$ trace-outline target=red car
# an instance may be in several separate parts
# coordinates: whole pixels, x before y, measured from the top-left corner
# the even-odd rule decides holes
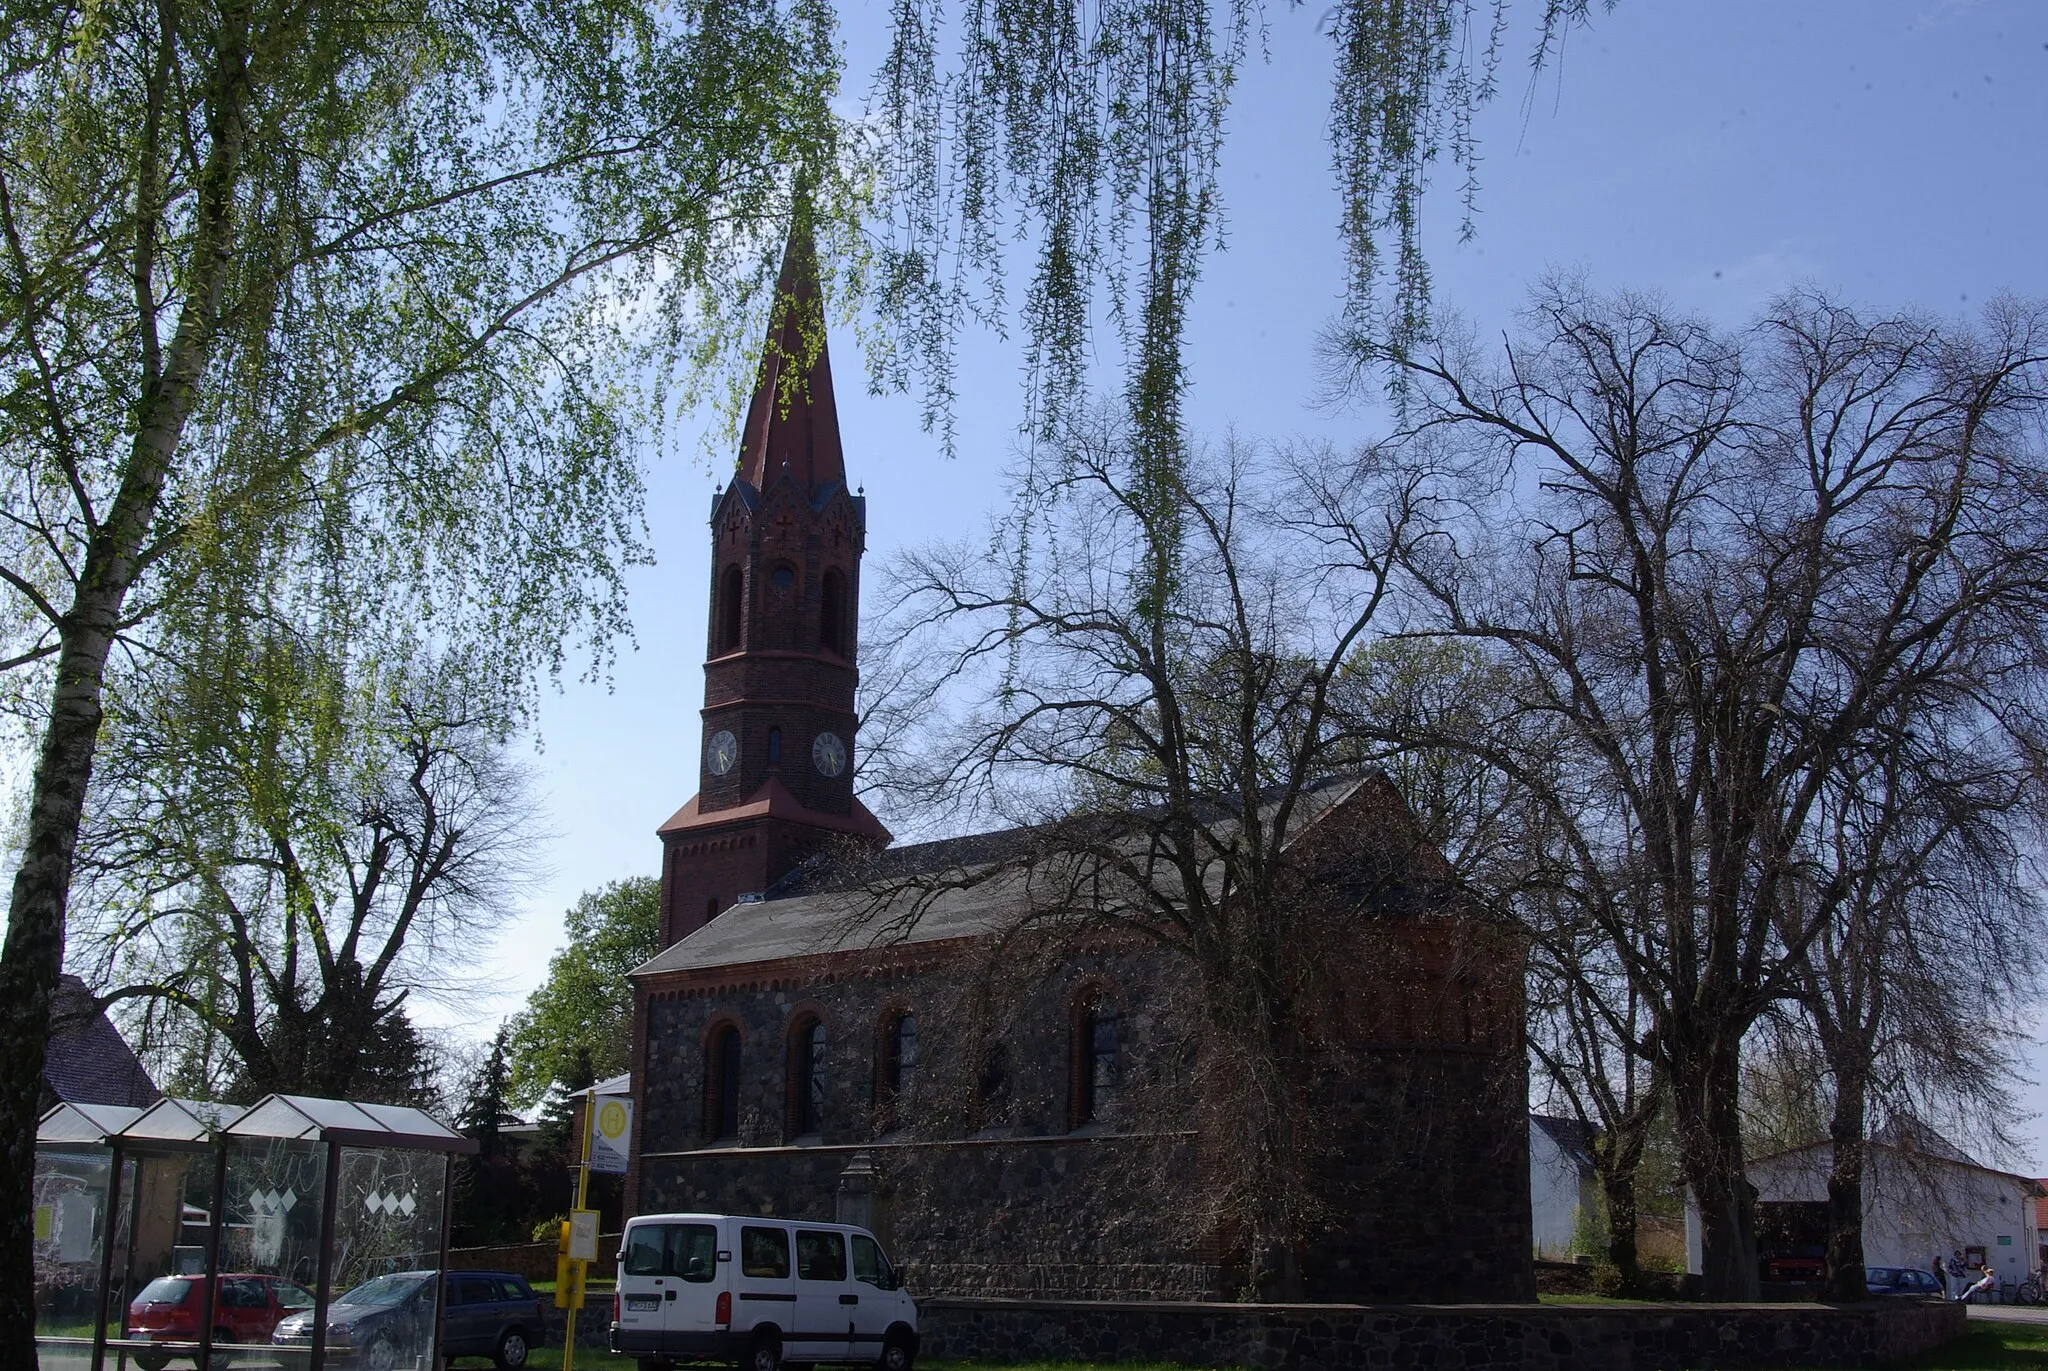
[[[286,1278],[254,1273],[219,1274],[213,1316],[215,1343],[269,1344],[275,1326],[288,1315],[312,1309],[315,1300],[310,1292]],[[156,1279],[145,1286],[128,1308],[129,1339],[169,1342],[196,1343],[199,1339],[204,1297],[202,1276],[167,1276]],[[160,1371],[172,1354],[136,1354],[135,1361],[146,1371]]]

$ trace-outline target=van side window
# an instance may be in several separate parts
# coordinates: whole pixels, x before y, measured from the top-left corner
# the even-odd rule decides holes
[[[790,1268],[787,1232],[781,1228],[745,1227],[742,1231],[741,1253],[742,1274],[747,1277],[785,1279],[790,1275]]]
[[[856,1280],[884,1289],[894,1289],[889,1265],[877,1242],[864,1234],[853,1234],[851,1238],[853,1272]]]
[[[796,1236],[798,1278],[805,1280],[843,1282],[846,1278],[846,1262],[843,1235],[836,1232],[805,1230],[799,1229]]]

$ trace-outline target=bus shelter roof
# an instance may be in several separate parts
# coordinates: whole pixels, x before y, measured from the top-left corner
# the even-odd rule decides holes
[[[143,1150],[206,1148],[219,1141],[298,1140],[464,1154],[476,1152],[477,1144],[419,1108],[273,1093],[245,1109],[212,1102],[165,1098],[145,1109],[130,1106],[63,1103],[48,1111],[38,1125],[37,1144],[50,1147],[119,1145]]]
[[[255,1104],[227,1125],[224,1136],[236,1140],[275,1139],[335,1142],[351,1146],[413,1149],[446,1153],[475,1153],[478,1145],[422,1110],[409,1107],[274,1093]]]
[[[112,1137],[145,1112],[141,1107],[106,1104],[62,1102],[45,1113],[38,1124],[37,1145],[54,1147],[107,1146]]]

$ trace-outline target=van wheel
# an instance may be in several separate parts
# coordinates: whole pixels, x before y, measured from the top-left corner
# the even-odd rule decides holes
[[[170,1359],[166,1354],[137,1353],[132,1360],[145,1371],[163,1371]]]
[[[912,1371],[915,1358],[915,1352],[909,1337],[900,1330],[892,1330],[885,1339],[882,1352],[876,1363],[877,1371]]]
[[[779,1371],[781,1363],[781,1349],[779,1340],[768,1334],[756,1335],[744,1371]]]

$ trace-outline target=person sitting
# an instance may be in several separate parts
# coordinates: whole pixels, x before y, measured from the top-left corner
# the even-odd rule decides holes
[[[1996,1276],[1992,1267],[1988,1263],[1981,1268],[1982,1274],[1979,1279],[1963,1290],[1957,1297],[1957,1301],[1967,1303],[1973,1295],[1993,1288],[1996,1284]]]

